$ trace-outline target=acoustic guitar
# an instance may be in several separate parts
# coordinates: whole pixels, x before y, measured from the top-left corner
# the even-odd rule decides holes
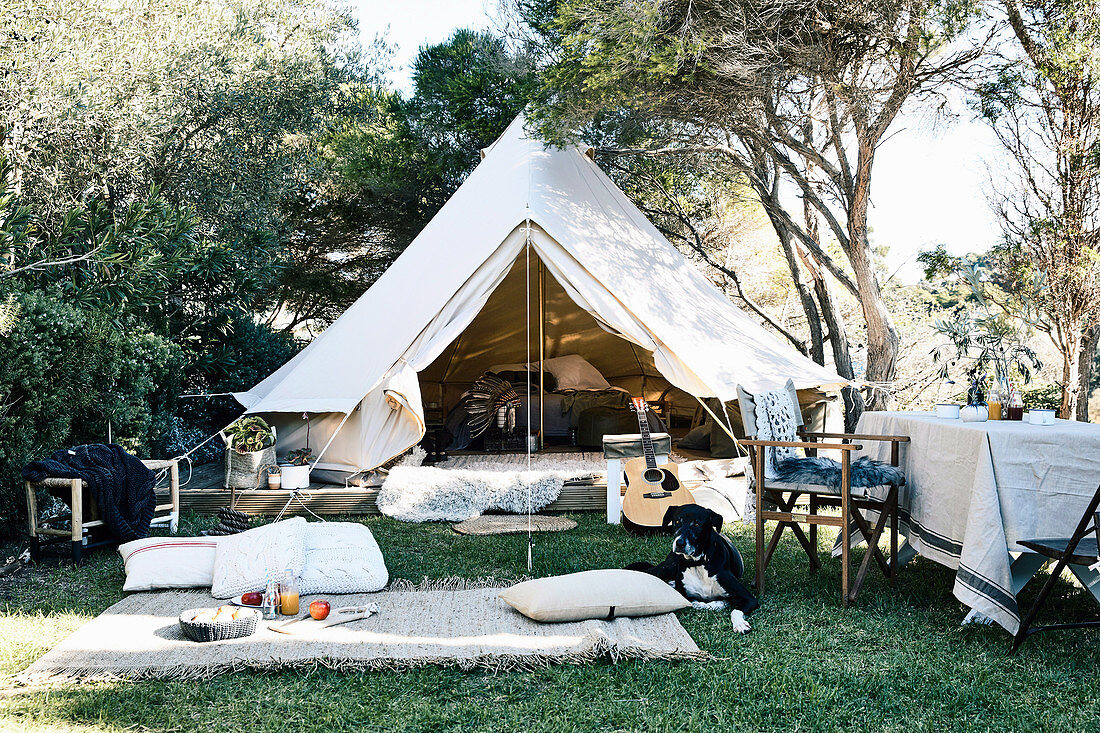
[[[637,532],[653,532],[662,530],[663,519],[669,507],[695,503],[691,493],[679,483],[677,465],[671,461],[661,466],[657,465],[649,427],[647,402],[641,398],[633,398],[631,406],[638,419],[644,456],[631,459],[625,463],[627,487],[622,506],[624,526]]]

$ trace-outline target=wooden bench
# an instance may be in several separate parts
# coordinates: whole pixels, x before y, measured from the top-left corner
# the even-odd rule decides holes
[[[43,537],[54,538],[54,542],[66,537],[70,538],[74,563],[81,563],[84,549],[110,544],[114,541],[108,541],[86,544],[84,535],[87,529],[103,525],[93,499],[85,494],[88,486],[80,479],[48,478],[39,482],[25,481],[32,558],[38,559]],[[171,534],[177,531],[180,511],[178,462],[174,460],[142,460],[142,464],[154,472],[169,470],[169,503],[156,505],[152,525],[168,524]],[[71,510],[70,528],[52,527],[67,520],[64,516],[57,516],[38,521],[37,489],[45,489],[59,498],[69,498]]]

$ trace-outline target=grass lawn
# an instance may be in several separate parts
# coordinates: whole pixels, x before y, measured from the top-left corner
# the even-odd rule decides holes
[[[953,572],[920,558],[902,570],[896,592],[872,573],[856,607],[844,611],[839,602],[839,560],[827,560],[820,574],[811,577],[793,537],[782,544],[769,573],[767,590],[749,636],[732,635],[727,613],[686,610],[679,618],[701,647],[716,657],[706,662],[638,662],[558,667],[527,673],[471,673],[434,668],[403,672],[346,674],[320,670],[271,674],[240,673],[205,682],[106,683],[25,691],[0,680],[0,730],[306,731],[351,730],[394,731],[450,730],[601,731],[632,730],[802,731],[1100,731],[1100,634],[1095,630],[1039,635],[1014,658],[1005,657],[1010,637],[998,627],[959,627],[964,610],[950,594]],[[19,671],[71,631],[122,597],[122,565],[116,553],[100,550],[81,569],[52,563],[0,581],[0,676]],[[446,524],[411,525],[374,517],[365,521],[379,539],[393,577],[515,577],[525,573],[525,536],[471,537],[456,535]],[[581,526],[570,532],[536,537],[536,575],[550,575],[664,557],[667,539],[634,537],[603,523],[601,514],[574,515]],[[1063,583],[1051,608],[1062,617],[1084,618],[1096,612],[1093,602],[1068,583]],[[752,529],[738,526],[729,532],[742,549],[752,551]],[[189,517],[182,531],[195,532],[211,520]],[[1033,599],[1038,582],[1024,596]]]

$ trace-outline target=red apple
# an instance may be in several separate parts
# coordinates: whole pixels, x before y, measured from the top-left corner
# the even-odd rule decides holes
[[[244,605],[251,606],[258,606],[262,605],[263,598],[263,594],[258,592],[250,592],[242,595],[240,602]]]
[[[316,620],[323,620],[328,617],[331,609],[330,602],[323,600],[315,600],[309,604],[309,612],[311,617]]]

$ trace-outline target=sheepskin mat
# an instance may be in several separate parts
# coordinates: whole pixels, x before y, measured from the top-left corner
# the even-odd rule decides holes
[[[595,475],[592,462],[583,460],[532,461],[531,470],[526,470],[526,456],[522,463],[496,461],[496,456],[464,461],[461,468],[430,466],[398,465],[390,469],[377,498],[378,509],[384,515],[406,522],[449,521],[458,522],[473,518],[490,511],[513,513],[537,512],[556,500],[566,482]]]
[[[330,597],[336,606],[378,603],[381,612],[361,621],[286,635],[271,631],[263,621],[255,635],[240,639],[202,643],[185,639],[176,620],[182,610],[220,604],[204,591],[171,591],[134,594],[115,604],[56,646],[17,677],[24,684],[113,679],[206,679],[233,671],[325,668],[344,671],[411,668],[429,665],[500,671],[538,668],[558,664],[584,664],[631,659],[698,659],[707,657],[673,615],[543,625],[525,618],[498,598],[499,587],[474,587],[480,583],[453,579],[427,582],[421,589]],[[311,599],[303,596],[303,610]]]
[[[530,517],[530,523],[525,515],[483,515],[472,519],[452,525],[455,532],[466,535],[492,535],[526,533],[530,527],[531,532],[556,532],[574,529],[578,525],[575,521],[562,517],[537,515]]]

